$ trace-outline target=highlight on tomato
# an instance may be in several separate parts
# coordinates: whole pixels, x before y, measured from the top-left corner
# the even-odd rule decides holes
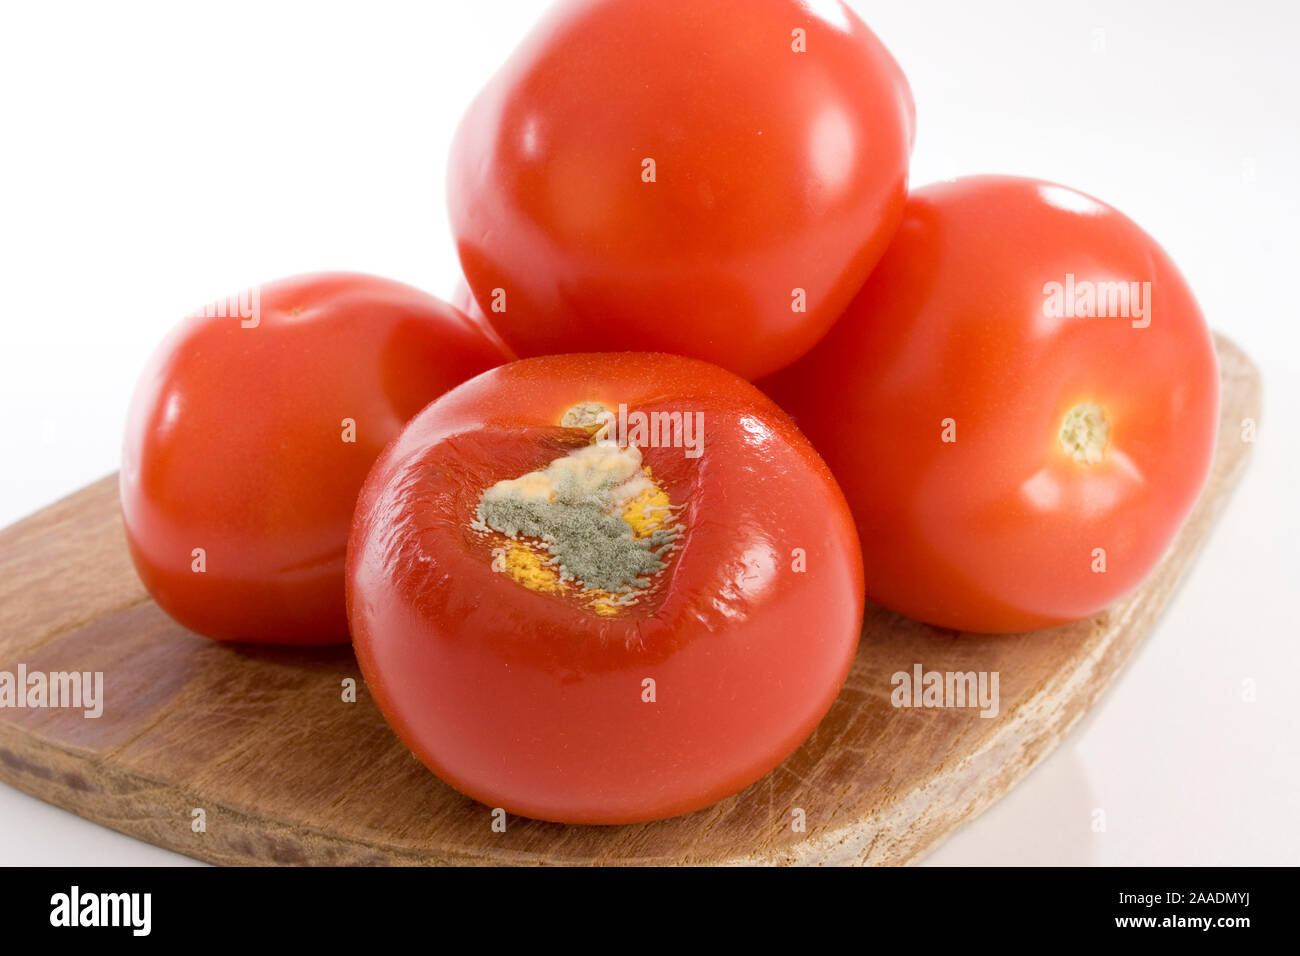
[[[463,276],[458,277],[449,301],[452,306],[466,315],[494,344],[502,354],[508,356],[508,360],[512,361],[519,358],[514,352],[501,338],[484,314]]]
[[[233,295],[188,318],[162,343],[141,376],[129,412],[119,481],[123,520],[132,557],[146,589],[170,616],[200,634],[223,640],[294,644],[347,642],[343,560],[357,492],[380,451],[416,412],[453,386],[508,359],[501,349],[458,310],[408,285],[362,274],[327,273],[289,278]]]
[[[489,371],[445,395],[418,415],[378,460],[360,495],[348,554],[348,603],[356,653],[368,687],[390,724],[410,749],[442,780],[489,806],[552,822],[614,824],[668,817],[704,807],[753,783],[795,750],[824,716],[846,678],[859,637],[863,607],[860,554],[849,511],[829,471],[789,418],[749,383],[711,364],[666,354],[604,353],[529,358]]]
[[[667,351],[708,360],[749,378],[777,370],[807,351],[831,326],[878,260],[902,214],[915,115],[908,83],[890,54],[861,20],[838,0],[566,0],[555,5],[471,104],[452,143],[447,193],[451,220],[464,273],[483,312],[518,355],[633,350]]]
[[[793,415],[835,473],[855,514],[864,554],[867,597],[889,608],[937,625],[971,631],[1008,632],[1041,627],[1095,615],[1135,588],[1164,554],[1206,482],[1216,438],[1219,382],[1213,340],[1191,291],[1171,259],[1149,235],[1114,208],[1070,188],[1030,179],[979,175],[916,190],[891,248],[834,329],[807,357],[762,385]]]

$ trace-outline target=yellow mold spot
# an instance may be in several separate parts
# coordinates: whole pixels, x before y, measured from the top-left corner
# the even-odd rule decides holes
[[[563,590],[563,584],[557,571],[548,563],[548,559],[536,551],[526,542],[512,541],[506,545],[493,551],[493,570],[506,573],[518,583],[532,590],[544,593],[556,593]]]
[[[670,498],[655,482],[649,466],[642,471],[652,484],[626,505],[622,513],[622,518],[632,529],[637,538],[644,539],[665,525],[669,520],[672,514]]]

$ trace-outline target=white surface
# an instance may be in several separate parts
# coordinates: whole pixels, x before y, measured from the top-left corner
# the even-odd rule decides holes
[[[1300,565],[1295,421],[1300,410],[1300,324],[1293,293],[1300,215],[1300,70],[1294,52],[1300,9],[1288,0],[1224,3],[1211,0],[1072,2],[859,2],[855,6],[898,57],[914,86],[919,118],[914,183],[979,171],[1035,175],[1076,186],[1120,207],[1161,240],[1187,275],[1211,321],[1261,362],[1266,382],[1266,415],[1253,466],[1193,575],[1144,649],[1090,720],[1012,794],[930,857],[933,863],[1300,863],[1300,727],[1292,682],[1300,676],[1295,592]],[[447,294],[458,274],[443,205],[444,163],[452,129],[464,105],[542,9],[539,0],[414,3],[156,3],[0,4],[0,384],[4,429],[0,524],[14,520],[116,468],[127,399],[144,359],[173,322],[196,305],[261,280],[325,267],[371,271]],[[0,785],[0,863],[166,863],[182,858],[100,828]],[[1246,679],[1257,681],[1257,702],[1240,700]],[[1107,814],[1104,834],[1090,829],[1097,807]]]

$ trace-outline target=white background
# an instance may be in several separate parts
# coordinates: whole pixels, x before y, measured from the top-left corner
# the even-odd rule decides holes
[[[1266,415],[1252,467],[1189,581],[1139,655],[1088,720],[1024,784],[931,856],[932,863],[1300,864],[1300,774],[1297,447],[1300,383],[1295,285],[1300,253],[1300,67],[1294,49],[1300,18],[1292,1],[1110,0],[1103,2],[860,0],[854,5],[899,59],[914,88],[919,124],[913,183],[982,171],[1033,175],[1076,186],[1126,211],[1163,243],[1187,275],[1211,321],[1260,361],[1266,384]],[[146,357],[174,321],[197,305],[262,280],[328,267],[374,272],[448,294],[458,273],[444,210],[444,165],[454,123],[473,94],[538,15],[542,0],[400,3],[8,3],[0,7],[0,396],[3,412],[0,525],[17,519],[116,468],[127,397]],[[160,863],[185,859],[119,835],[0,786],[0,863]],[[1092,811],[1106,812],[1107,832],[1092,832]],[[1241,700],[1246,679],[1257,682],[1257,701]]]

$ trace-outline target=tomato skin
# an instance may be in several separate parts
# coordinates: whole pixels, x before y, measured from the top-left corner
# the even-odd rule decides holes
[[[290,278],[259,287],[257,314],[226,307],[220,316],[191,315],[163,342],[143,372],[128,415],[119,483],[122,512],[133,561],[147,590],[170,616],[194,631],[216,639],[287,644],[323,644],[347,642],[343,571],[347,537],[357,493],[373,461],[409,418],[444,391],[507,358],[462,313],[421,291],[394,281],[359,274],[329,273]],[[355,421],[355,441],[344,441],[345,418]],[[203,548],[204,572],[195,572],[195,548]]]
[[[889,53],[856,15],[835,0],[813,7],[797,0],[567,0],[556,5],[470,106],[454,139],[447,182],[450,215],[465,275],[487,317],[519,355],[630,350],[667,351],[708,360],[750,379],[774,371],[806,352],[833,323],[880,257],[902,213],[915,114],[908,84]],[[806,52],[793,52],[795,29],[805,30]],[[654,182],[643,181],[646,158],[654,161]],[[796,288],[806,293],[805,311],[795,311]]]
[[[676,356],[625,353],[543,357],[504,365],[450,392],[417,416],[378,461],[361,494],[348,550],[348,601],[356,653],[369,690],[405,744],[444,781],[487,805],[534,818],[571,823],[615,824],[662,818],[702,808],[751,784],[791,753],[824,716],[847,676],[862,625],[861,566],[851,515],[824,464],[784,414],[748,384],[716,367]],[[606,619],[561,596],[530,591],[492,568],[490,548],[467,529],[484,488],[543,466],[587,438],[554,424],[565,409],[583,400],[642,409],[704,410],[707,436],[703,456],[689,460],[677,448],[645,448],[645,462],[685,510],[686,542],[666,570],[663,590],[648,603]],[[791,572],[791,550],[807,549],[806,573]],[[657,683],[654,703],[641,698],[647,677]]]
[[[894,243],[836,327],[811,354],[762,386],[795,417],[836,474],[856,517],[863,548],[868,597],[886,607],[937,625],[971,631],[1010,632],[1051,625],[1096,614],[1136,587],[1162,556],[1206,482],[1217,434],[1219,380],[1212,338],[1186,281],[1157,243],[1123,214],[1074,190],[1029,179],[984,176],[931,185],[914,192]],[[1048,302],[1050,282],[1064,286],[1070,275],[1078,296],[1089,282],[1151,282],[1148,326],[1137,316],[1066,317]],[[1101,407],[1111,429],[1103,459],[1093,465],[1068,456],[1057,433],[1068,411],[1084,402]],[[956,441],[943,441],[947,419],[954,421]]]
[[[497,349],[511,361],[520,358],[501,338],[484,314],[463,276],[457,280],[450,301],[451,305],[466,315],[481,332],[493,342]]]

